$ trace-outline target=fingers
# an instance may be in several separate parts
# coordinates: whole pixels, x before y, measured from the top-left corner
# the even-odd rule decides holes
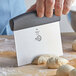
[[[44,15],[44,4],[45,0],[37,0],[36,6],[37,14],[39,17],[43,17]]]
[[[46,3],[46,5],[45,9],[46,7],[45,12],[46,17],[52,17],[53,13],[54,3],[55,5],[55,0],[46,0],[45,5]]]
[[[70,10],[72,4],[74,0],[64,0],[64,5],[63,10],[63,14],[67,14]]]
[[[26,11],[29,12],[36,10],[36,4],[34,4],[31,8]]]
[[[30,12],[36,10],[37,11],[37,15],[40,17],[43,17],[45,15],[47,17],[52,17],[53,13],[53,9],[55,6],[55,15],[57,16],[61,16],[63,14],[67,14],[69,11],[71,6],[74,1],[75,0],[37,0],[36,4],[35,4],[26,12]]]
[[[57,16],[61,16],[62,15],[63,7],[64,0],[55,0],[55,15]]]

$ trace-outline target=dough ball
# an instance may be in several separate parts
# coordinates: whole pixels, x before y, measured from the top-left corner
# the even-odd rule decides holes
[[[76,40],[74,40],[74,42],[72,44],[72,48],[75,52],[76,50]]]
[[[70,72],[69,76],[76,76],[76,69],[74,69]]]
[[[54,56],[50,55],[46,55],[48,54],[44,55],[38,56],[35,58],[34,59],[32,62],[32,64],[41,65],[42,64],[46,64],[48,59]]]
[[[59,57],[52,57],[48,59],[47,62],[47,67],[50,69],[56,69],[63,65],[67,64],[69,61],[63,58]]]
[[[71,71],[75,68],[73,66],[67,65],[62,65],[64,66],[60,66],[57,71],[56,74],[56,76],[69,76],[70,71]]]

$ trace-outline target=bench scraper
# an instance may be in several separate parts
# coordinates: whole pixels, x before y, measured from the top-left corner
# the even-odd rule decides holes
[[[52,18],[49,18],[45,17],[41,18],[37,17],[36,12],[37,11],[32,11],[34,12],[25,13],[14,18],[10,20],[10,24],[11,28],[14,32],[14,36],[15,40],[16,50],[17,56],[18,66],[27,65],[25,64],[30,64],[35,57],[41,55],[45,54],[49,54],[59,56],[63,55],[62,46],[61,40],[60,29],[59,23],[60,19],[60,17],[55,16],[55,13]]]

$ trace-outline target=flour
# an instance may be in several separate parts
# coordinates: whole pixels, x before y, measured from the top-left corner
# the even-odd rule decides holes
[[[14,75],[19,74],[23,74],[21,71],[13,69],[14,68],[0,68],[0,74],[4,75],[2,76]]]
[[[74,55],[72,55],[68,53],[64,53],[63,57],[69,60],[76,58],[76,54]]]
[[[40,76],[37,74],[35,74],[35,76]]]
[[[7,76],[7,73],[5,72],[0,72],[0,76]]]
[[[1,38],[0,39],[0,51],[15,51],[15,44],[14,39]]]
[[[45,73],[47,71],[45,70],[39,70],[40,73]]]
[[[24,76],[33,76],[31,74],[27,74]]]
[[[47,70],[40,70],[38,71],[44,75],[42,76],[47,76],[47,72],[48,74]]]
[[[15,76],[19,76],[17,75],[22,76],[32,76],[32,74],[27,74],[23,73],[20,69],[18,70],[19,69],[7,68],[0,68],[0,76],[12,76],[10,75]]]

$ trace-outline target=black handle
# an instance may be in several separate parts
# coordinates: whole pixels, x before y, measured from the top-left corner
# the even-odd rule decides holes
[[[60,20],[60,17],[56,16],[55,15],[54,13],[53,17],[49,18],[45,17],[41,18],[37,17],[36,11],[32,11],[34,12],[25,13],[14,18],[10,20],[10,26],[13,32],[14,31],[19,30],[31,27],[33,27],[45,24],[55,22]]]

